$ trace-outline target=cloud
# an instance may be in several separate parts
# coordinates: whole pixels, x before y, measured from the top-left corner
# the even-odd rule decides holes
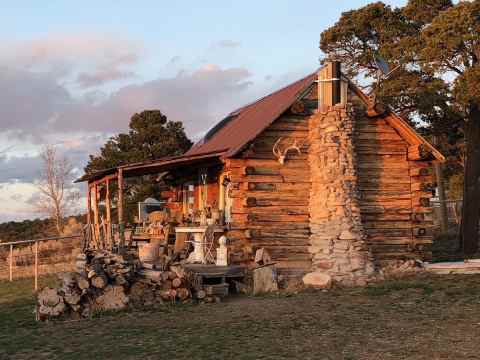
[[[84,33],[82,34],[67,34],[63,35],[51,34],[36,39],[20,42],[2,41],[0,47],[0,66],[9,67],[40,73],[49,74],[57,80],[61,79],[70,81],[81,88],[104,84],[104,83],[130,77],[134,74],[130,69],[138,63],[144,53],[143,49],[137,42],[117,36],[105,34]]]
[[[80,73],[77,78],[77,83],[83,88],[88,88],[96,86],[101,85],[108,82],[130,78],[135,77],[135,73],[130,71],[123,71],[116,69],[109,68],[105,68],[92,73]]]
[[[220,40],[212,45],[213,48],[237,48],[241,46],[241,43],[237,41],[231,40]]]
[[[208,64],[192,71],[181,71],[174,76],[167,78],[159,78],[142,83],[123,87],[98,102],[87,96],[76,98],[50,74],[40,73],[10,68],[0,68],[0,88],[11,89],[0,96],[0,131],[12,131],[20,137],[30,136],[34,141],[45,142],[45,134],[81,132],[102,132],[113,133],[126,130],[131,115],[144,109],[159,108],[171,119],[183,121],[190,134],[194,135],[233,108],[241,104],[246,95],[247,88],[252,84],[249,80],[250,72],[244,68],[233,68],[223,69],[213,64]]]
[[[135,71],[145,53],[141,46],[120,37],[94,34],[78,35],[50,35],[35,40],[13,43],[0,42],[0,89],[4,90],[0,99],[0,145],[0,199],[3,207],[0,211],[0,219],[16,219],[32,217],[31,203],[36,191],[34,184],[40,174],[41,164],[38,154],[44,144],[55,144],[61,153],[68,157],[76,169],[76,176],[80,174],[90,154],[96,154],[109,136],[127,130],[131,115],[145,109],[160,109],[170,120],[183,121],[188,135],[195,140],[230,111],[252,100],[258,92],[251,79],[253,74],[245,67],[222,67],[216,64],[207,62],[185,68],[180,57],[173,57],[168,62],[170,75],[164,75],[145,81],[140,81]],[[223,40],[215,44],[219,48],[237,48],[240,43],[230,40]],[[122,80],[130,80],[130,84],[126,86]],[[115,88],[107,86],[117,81]],[[138,82],[131,83],[132,78]]]

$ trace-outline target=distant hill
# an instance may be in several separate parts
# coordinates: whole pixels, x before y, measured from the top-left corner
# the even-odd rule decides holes
[[[0,223],[0,242],[6,242],[32,239],[50,237],[56,236],[55,226],[53,221],[50,219],[34,219],[36,220],[15,221]],[[78,222],[85,223],[85,215],[74,216]]]

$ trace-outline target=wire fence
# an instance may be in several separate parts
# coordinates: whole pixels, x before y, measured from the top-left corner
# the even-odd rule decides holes
[[[74,269],[76,256],[81,252],[82,235],[74,235],[68,236],[26,240],[4,243],[0,243],[0,280],[7,280],[12,281],[20,278],[33,277],[34,283],[34,289],[38,291],[38,278],[42,275],[50,274],[67,271],[71,271]]]

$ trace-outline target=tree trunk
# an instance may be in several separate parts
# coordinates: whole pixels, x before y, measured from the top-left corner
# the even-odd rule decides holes
[[[461,236],[461,242],[463,251],[466,257],[470,257],[478,251],[478,229],[480,213],[480,187],[479,183],[480,177],[480,108],[476,105],[472,105],[470,109],[469,120],[466,126],[465,137],[466,135],[466,157],[465,162],[464,185],[463,206],[462,213]]]

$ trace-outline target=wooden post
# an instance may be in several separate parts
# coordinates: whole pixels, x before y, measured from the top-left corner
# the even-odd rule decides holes
[[[9,268],[9,281],[12,282],[13,280],[13,244],[10,244],[10,251]]]
[[[124,211],[123,188],[123,169],[119,167],[117,181],[118,185],[118,206],[117,204],[118,212],[119,237],[119,251],[122,252],[125,244],[124,223]]]
[[[35,241],[35,269],[35,275],[34,273],[35,281],[34,288],[36,292],[38,289],[38,252],[38,241]]]
[[[87,189],[87,223],[90,224],[91,222],[91,186],[90,182],[88,182]]]
[[[107,227],[106,236],[106,241],[110,249],[111,250],[113,246],[111,232],[111,217],[110,190],[110,182],[108,178],[106,181],[106,196],[105,200],[106,214],[106,223]]]
[[[93,186],[93,205],[94,225],[94,229],[95,237],[97,245],[100,249],[101,246],[100,235],[100,227],[98,203],[98,187],[96,183]]]

